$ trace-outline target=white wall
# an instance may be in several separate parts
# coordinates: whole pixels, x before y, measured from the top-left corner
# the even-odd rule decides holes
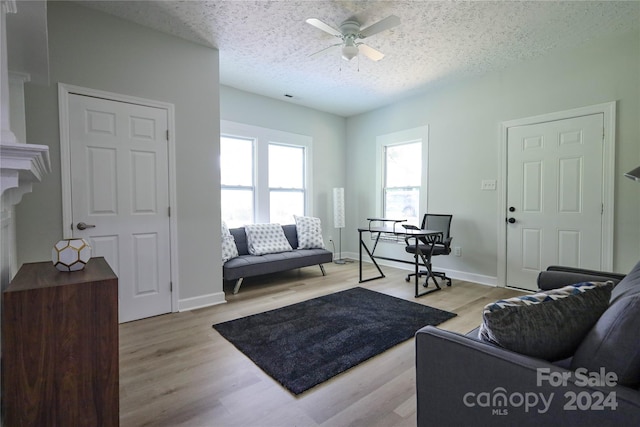
[[[310,136],[313,140],[313,166],[313,211],[308,214],[321,218],[324,238],[328,249],[332,249],[327,238],[332,237],[337,241],[337,230],[333,228],[332,188],[345,186],[345,172],[346,118],[296,105],[290,102],[277,100],[246,92],[226,86],[220,86],[220,119]]]
[[[62,218],[57,86],[59,82],[171,103],[175,105],[177,190],[177,204],[172,210],[178,221],[179,280],[180,300],[203,298],[222,295],[220,244],[219,168],[217,160],[219,153],[219,134],[218,51],[198,45],[67,2],[48,2],[48,19],[51,86],[45,87],[27,84],[25,88],[28,140],[50,145],[52,172],[23,201],[17,210],[18,259],[20,263],[50,259],[51,246],[62,237]]]
[[[219,232],[219,118],[311,136],[314,142],[314,213],[323,220],[325,237],[336,237],[332,224],[331,188],[345,186],[348,221],[343,238],[343,251],[358,252],[356,228],[375,212],[375,136],[429,124],[430,166],[429,211],[454,212],[454,245],[463,247],[463,258],[442,257],[439,266],[491,279],[497,276],[497,217],[501,215],[497,192],[479,191],[481,179],[497,178],[499,141],[498,124],[502,121],[610,101],[618,100],[616,164],[615,270],[627,272],[640,256],[640,185],[622,178],[622,173],[640,164],[640,35],[636,33],[549,56],[504,70],[431,90],[394,105],[348,119],[218,85],[218,52],[67,2],[49,2],[49,33],[52,87],[25,86],[28,140],[51,145],[52,173],[26,197],[17,210],[18,262],[48,260],[51,246],[62,237],[57,82],[61,82],[172,103],[176,106],[177,174],[179,250],[180,298],[196,300],[222,292],[221,267],[215,260],[220,259]]]
[[[357,252],[356,226],[365,225],[365,218],[377,213],[375,171],[375,136],[429,124],[429,180],[428,211],[435,213],[452,213],[454,217],[452,225],[455,246],[462,246],[463,257],[441,257],[436,261],[439,267],[474,275],[489,282],[497,276],[498,217],[505,216],[498,205],[499,191],[480,191],[481,179],[497,179],[499,167],[499,122],[617,100],[617,140],[616,145],[614,267],[616,271],[627,272],[640,259],[640,186],[621,175],[640,164],[640,34],[634,32],[623,36],[591,43],[587,46],[569,51],[562,51],[500,71],[437,88],[402,102],[348,119],[347,128],[347,199],[357,201],[355,209],[348,209],[349,251]],[[386,248],[388,252],[399,254],[405,251],[400,247]]]

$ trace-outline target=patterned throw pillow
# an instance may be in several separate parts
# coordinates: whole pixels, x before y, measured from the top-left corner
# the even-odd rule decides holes
[[[483,322],[480,327],[479,338],[518,353],[551,361],[563,359],[573,355],[578,346],[605,310],[608,308],[613,282],[584,282],[548,291],[497,301],[486,306],[483,311]]]
[[[298,249],[314,249],[312,248],[326,249],[322,237],[321,222],[319,218],[294,215],[295,222],[298,241]]]
[[[221,229],[222,245],[222,260],[223,264],[229,260],[238,256],[238,252],[233,235],[232,236],[225,222],[223,220]]]
[[[248,250],[251,255],[260,255],[292,251],[292,248],[285,235],[281,225],[276,223],[270,224],[257,224],[245,225],[245,231],[247,238]]]

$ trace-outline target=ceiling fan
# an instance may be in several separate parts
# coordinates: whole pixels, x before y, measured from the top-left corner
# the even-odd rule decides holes
[[[310,18],[306,20],[307,23],[317,28],[341,39],[341,43],[337,43],[310,55],[313,56],[323,53],[335,47],[341,46],[342,58],[349,61],[355,57],[361,52],[373,61],[378,61],[385,57],[383,53],[363,43],[361,40],[396,26],[400,24],[400,18],[394,15],[391,15],[365,28],[361,29],[360,23],[354,19],[347,20],[341,24],[338,30],[318,19],[314,18]]]

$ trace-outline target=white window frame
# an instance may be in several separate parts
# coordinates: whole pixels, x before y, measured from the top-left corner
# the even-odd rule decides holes
[[[312,147],[313,139],[309,136],[260,127],[231,121],[221,120],[221,135],[227,137],[249,139],[254,140],[254,222],[259,223],[270,223],[270,190],[268,182],[268,149],[270,144],[300,147],[304,147],[304,163],[303,167],[304,173],[304,211],[306,216],[313,211],[312,197],[313,191],[312,184]]]
[[[302,171],[303,175],[302,180],[302,188],[290,187],[268,187],[269,197],[269,201],[272,192],[288,192],[295,193],[302,192],[304,203],[304,215],[308,212],[306,207],[308,196],[306,168],[307,170],[307,148],[306,146],[287,144],[279,142],[269,141],[267,150],[271,145],[276,146],[296,148],[298,149],[302,148],[303,152],[303,160]]]
[[[252,205],[253,211],[251,215],[255,217],[256,208],[255,203],[256,198],[255,177],[255,172],[256,168],[255,166],[256,158],[255,160],[256,150],[256,140],[252,138],[248,138],[236,136],[232,136],[227,134],[221,134],[221,137],[247,141],[251,143],[251,156],[252,170],[251,183],[249,186],[241,185],[226,185],[222,183],[222,176],[221,179],[221,191],[226,189],[231,190],[243,190],[250,191],[252,195]],[[221,145],[222,147],[222,140]]]
[[[380,217],[384,215],[385,191],[385,179],[386,147],[420,141],[422,144],[422,159],[420,167],[422,168],[418,215],[419,221],[427,211],[429,190],[428,185],[429,181],[428,177],[429,173],[428,150],[428,125],[418,127],[381,135],[376,138],[376,157],[378,160],[376,163],[376,188],[375,192],[376,196],[376,216]],[[386,240],[397,241],[404,244],[404,239],[398,239],[397,236],[382,236],[380,240]]]

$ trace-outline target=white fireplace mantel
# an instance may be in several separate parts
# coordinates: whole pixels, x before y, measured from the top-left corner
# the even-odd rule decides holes
[[[44,175],[50,171],[49,147],[44,145],[26,144],[4,141],[0,143],[0,182],[3,208],[9,208],[20,202],[23,194],[31,191],[33,183],[41,181]]]
[[[24,193],[31,191],[33,183],[41,181],[44,175],[50,171],[49,147],[45,145],[28,144],[18,140],[17,135],[24,139],[25,134],[24,129],[14,134],[10,113],[11,106],[10,87],[18,93],[21,101],[15,107],[20,118],[24,118],[23,91],[22,87],[25,81],[29,81],[30,63],[22,58],[41,57],[45,59],[37,62],[36,75],[44,75],[48,85],[48,64],[46,20],[46,2],[42,1],[18,3],[14,0],[0,0],[0,169],[1,210],[9,210],[20,201]],[[28,76],[21,80],[17,78],[15,85],[10,85],[8,63],[9,49],[13,54],[19,76]],[[7,23],[7,14],[13,15],[12,30],[10,32]],[[24,128],[24,120],[15,120],[13,124]],[[8,34],[12,36],[13,44],[7,45]],[[15,40],[24,41],[16,44]],[[35,52],[32,56],[29,52]]]

